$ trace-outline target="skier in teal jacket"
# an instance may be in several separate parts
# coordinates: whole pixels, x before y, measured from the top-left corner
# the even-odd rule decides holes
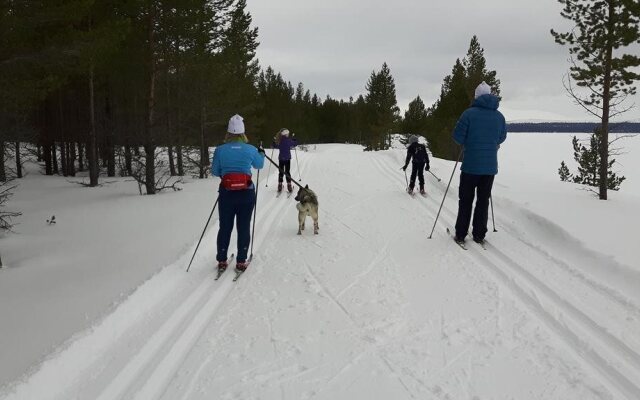
[[[494,178],[498,171],[497,153],[500,146],[506,139],[507,134],[505,118],[498,110],[500,99],[491,93],[491,87],[483,81],[475,90],[475,99],[472,106],[463,113],[458,121],[453,134],[454,141],[463,147],[463,159],[461,169],[459,192],[459,209],[455,229],[455,241],[463,242],[468,233],[471,221],[473,201],[477,191],[477,198],[473,218],[473,240],[479,243],[483,243],[487,232],[488,210]]]

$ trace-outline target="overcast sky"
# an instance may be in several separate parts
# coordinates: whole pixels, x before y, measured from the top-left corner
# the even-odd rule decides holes
[[[259,32],[258,56],[263,67],[270,65],[295,86],[299,82],[323,98],[328,94],[337,99],[364,94],[366,81],[373,69],[379,70],[383,62],[388,62],[395,80],[398,102],[403,111],[411,100],[419,94],[428,107],[437,99],[443,78],[450,73],[456,59],[465,56],[472,35],[476,34],[485,50],[488,68],[496,70],[501,81],[502,110],[508,120],[536,119],[555,120],[591,120],[590,116],[568,98],[562,85],[562,80],[568,69],[568,47],[556,45],[548,30],[567,30],[571,25],[559,15],[561,5],[555,0],[299,0],[248,0],[248,9]],[[640,118],[640,108],[625,115],[624,120]],[[640,96],[635,96],[634,102],[640,106]]]

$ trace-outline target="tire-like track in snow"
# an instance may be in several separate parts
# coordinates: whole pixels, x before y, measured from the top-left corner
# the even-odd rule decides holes
[[[540,320],[568,347],[580,358],[589,369],[599,375],[610,390],[629,399],[640,399],[640,354],[612,334],[564,296],[536,276],[524,265],[508,254],[489,244],[486,251],[472,243],[468,246],[470,251],[461,253],[484,266],[502,285],[510,290],[520,303]],[[404,188],[405,184],[389,172],[395,168],[393,162],[381,160],[379,156],[372,155],[373,163],[384,176],[398,188]],[[530,250],[537,253],[558,268],[563,270],[567,267],[538,248],[513,239],[502,239],[514,242],[514,248],[525,246]],[[597,290],[601,297],[612,303],[612,307],[625,307],[625,311],[634,312],[634,307],[605,291]],[[453,226],[455,222],[456,212],[449,207],[445,200],[440,225]],[[418,203],[434,218],[438,210],[440,199],[419,199]],[[456,197],[456,188],[450,188],[448,197]],[[444,187],[431,185],[438,188],[439,195],[444,195]],[[593,286],[585,280],[586,285]]]

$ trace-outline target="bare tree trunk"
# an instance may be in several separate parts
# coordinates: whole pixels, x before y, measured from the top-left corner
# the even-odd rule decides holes
[[[61,159],[60,164],[60,168],[63,176],[68,176],[67,166],[68,164],[67,158],[66,147],[65,149],[66,143],[64,142],[59,143],[60,149],[60,155]]]
[[[107,177],[115,177],[116,173],[115,144],[115,135],[113,119],[111,102],[111,98],[107,90],[107,95],[105,101],[105,113],[107,121],[107,130],[105,140],[105,149],[107,173]]]
[[[151,195],[156,193],[155,182],[155,150],[156,148],[153,135],[154,125],[155,94],[156,74],[156,66],[154,50],[155,45],[154,40],[155,10],[155,4],[150,4],[151,9],[148,18],[148,41],[149,83],[148,92],[147,115],[145,130],[145,143],[144,147],[145,153],[145,178],[146,194]]]
[[[37,146],[36,144],[37,162],[41,162],[43,161],[42,152],[42,146],[38,144]]]
[[[0,140],[0,181],[2,182],[6,182],[7,180],[5,165],[5,144],[4,140]]]
[[[21,145],[20,147],[20,142],[15,142],[15,152],[16,170],[17,178],[21,178],[23,177],[22,166],[21,155],[20,151]]]
[[[78,142],[77,144],[78,152],[78,171],[82,173],[85,169],[84,170],[85,165],[84,160],[84,148],[82,142]]]
[[[54,141],[51,146],[51,160],[53,168],[53,173],[55,174],[59,174],[58,161],[57,156],[56,145]]]
[[[605,56],[604,65],[603,100],[601,127],[601,132],[600,149],[598,149],[600,155],[599,176],[600,174],[599,185],[599,199],[603,200],[607,200],[608,196],[608,171],[609,149],[609,132],[610,100],[612,65],[612,55],[613,47],[612,38],[615,27],[614,15],[615,13],[616,2],[610,1],[609,4],[607,30],[608,39],[607,40],[607,48]]]
[[[200,151],[199,174],[199,178],[204,180],[205,176],[205,169],[208,162],[208,150],[205,146],[205,134],[206,112],[206,107],[202,106],[201,111],[200,136]]]
[[[173,153],[173,142],[174,134],[172,129],[171,118],[171,112],[170,83],[167,77],[166,89],[167,103],[167,116],[166,120],[167,128],[167,138],[168,142],[167,148],[169,164],[170,172],[171,177],[176,175],[174,156]]]
[[[48,144],[43,144],[42,147],[42,154],[43,160],[45,164],[45,174],[48,175],[53,175],[52,159],[51,154],[52,156],[51,146]]]
[[[184,176],[184,168],[183,159],[182,146],[176,146],[177,162],[178,175],[180,176]]]
[[[64,118],[62,100],[62,92],[60,89],[58,92],[59,123],[60,125],[60,140],[61,168],[63,176],[67,177],[67,165],[68,163],[66,157],[65,145],[64,124]]]
[[[132,174],[132,157],[131,146],[127,145],[125,145],[124,153],[125,161],[125,168],[127,176],[131,176]]]
[[[98,177],[99,173],[96,137],[95,108],[94,81],[94,68],[92,65],[90,68],[89,80],[90,108],[90,125],[91,125],[86,152],[89,165],[89,177],[90,179],[89,186],[94,187],[98,185]]]
[[[75,170],[75,161],[76,157],[75,144],[74,142],[68,142],[67,145],[67,172],[69,176],[75,176],[76,171]]]
[[[170,174],[172,176],[177,176],[176,172],[174,156],[173,147],[172,145],[168,145],[168,158],[169,162]]]

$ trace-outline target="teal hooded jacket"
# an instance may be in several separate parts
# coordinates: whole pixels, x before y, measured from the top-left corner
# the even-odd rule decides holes
[[[505,117],[498,111],[499,103],[499,98],[491,94],[486,94],[475,99],[471,107],[462,114],[457,123],[453,135],[454,141],[463,147],[463,160],[461,168],[462,172],[477,175],[497,175],[498,169],[497,152],[500,144],[505,141],[507,135]]]

